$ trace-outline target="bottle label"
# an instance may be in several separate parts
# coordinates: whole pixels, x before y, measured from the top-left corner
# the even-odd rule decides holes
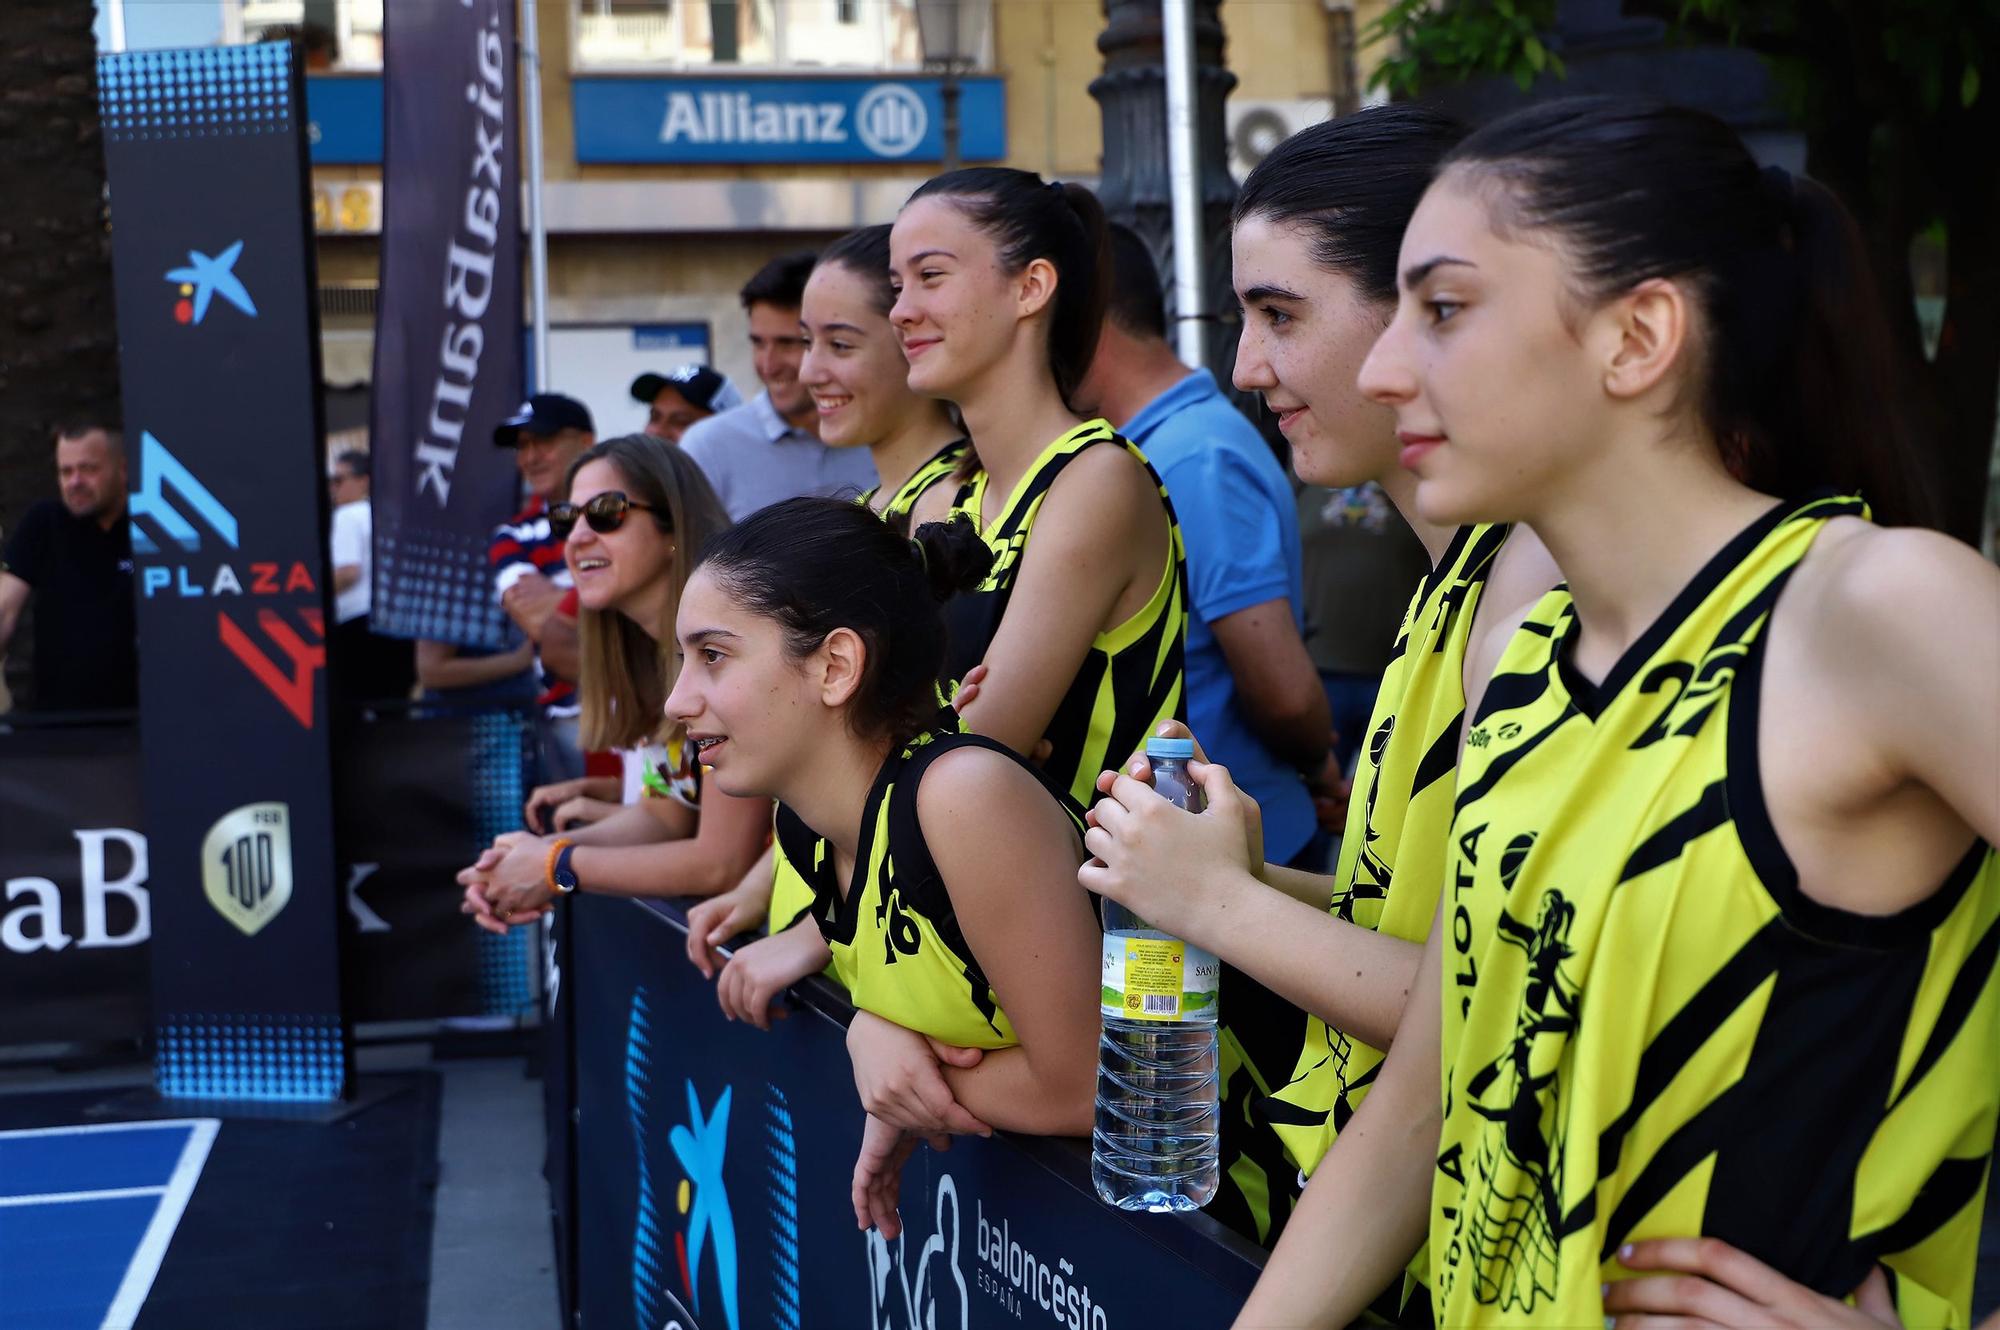
[[[1216,1015],[1221,965],[1212,954],[1174,938],[1108,933],[1103,938],[1101,981],[1101,1012],[1103,1016],[1162,1022],[1195,1021],[1212,1022]]]

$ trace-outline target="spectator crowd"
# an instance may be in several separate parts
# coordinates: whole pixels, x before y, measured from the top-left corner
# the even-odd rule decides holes
[[[1867,273],[1839,201],[1811,182],[1760,169],[1730,130],[1698,113],[1609,97],[1540,103],[1475,132],[1421,107],[1381,107],[1302,131],[1253,171],[1235,208],[1232,271],[1244,328],[1230,386],[1176,358],[1156,255],[1082,188],[992,167],[934,177],[889,222],[763,265],[740,290],[756,394],[697,364],[639,375],[644,432],[601,439],[583,402],[536,393],[492,437],[518,464],[524,504],[492,537],[492,589],[519,643],[494,652],[372,635],[367,455],[333,461],[334,677],[348,697],[534,705],[542,775],[522,818],[460,874],[466,913],[490,932],[540,926],[563,894],[693,897],[688,952],[731,1017],[764,1029],[783,990],[825,971],[858,1009],[847,1040],[865,1129],[851,1193],[857,1222],[894,1236],[900,1169],[922,1142],[989,1130],[1088,1135],[1098,1042],[1099,896],[1221,958],[1222,1221],[1272,1252],[1242,1325],[1454,1324],[1968,1325],[1984,1170],[2000,1105],[2000,783],[2000,572],[1934,531],[1864,302]],[[135,695],[123,452],[117,430],[79,421],[55,434],[61,497],[22,516],[0,572],[0,652],[32,605],[36,708],[132,707]],[[1192,736],[1207,811],[1183,812],[1150,793],[1145,741]]]

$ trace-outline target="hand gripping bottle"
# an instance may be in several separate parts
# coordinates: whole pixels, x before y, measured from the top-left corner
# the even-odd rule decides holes
[[[1201,1208],[1214,1196],[1219,1182],[1219,1093],[1217,1039],[1219,964],[1214,956],[1150,927],[1128,909],[1105,899],[1101,989],[1102,1030],[1092,1144],[1092,1179],[1099,1197],[1125,1210],[1180,1211]],[[1152,738],[1145,744],[1157,792],[1180,807],[1199,814],[1203,798],[1185,770],[1194,750],[1190,740]]]

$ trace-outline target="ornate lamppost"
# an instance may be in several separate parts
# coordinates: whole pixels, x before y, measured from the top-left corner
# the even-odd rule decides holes
[[[1163,274],[1175,270],[1161,0],[1106,0],[1107,27],[1097,40],[1105,70],[1089,89],[1101,106],[1104,157],[1099,193],[1109,217],[1132,228],[1145,240]],[[1224,34],[1219,14],[1220,0],[1192,0],[1196,169],[1202,215],[1204,299],[1200,313],[1208,317],[1205,362],[1226,385],[1233,362],[1237,328],[1230,282],[1229,215],[1237,187],[1227,168],[1224,100],[1238,81],[1223,65]],[[1166,283],[1170,317],[1179,317],[1171,283]]]
[[[960,79],[976,67],[986,45],[986,37],[992,14],[992,0],[917,0],[917,19],[925,66],[941,73],[940,98],[942,106],[943,170],[950,171],[961,166]]]

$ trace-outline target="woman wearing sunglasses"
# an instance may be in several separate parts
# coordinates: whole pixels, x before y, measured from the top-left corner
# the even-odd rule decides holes
[[[670,634],[689,570],[708,541],[729,525],[700,469],[683,453],[647,436],[633,435],[601,442],[580,456],[569,471],[567,500],[550,507],[551,526],[563,540],[579,598],[581,736],[585,749],[628,748],[644,765],[646,798],[591,826],[556,836],[509,832],[459,877],[466,887],[464,910],[491,932],[541,916],[558,892],[584,890],[616,895],[707,896],[733,886],[757,857],[769,828],[769,802],[734,798],[711,791],[681,727],[663,718],[663,704],[678,672]]]

